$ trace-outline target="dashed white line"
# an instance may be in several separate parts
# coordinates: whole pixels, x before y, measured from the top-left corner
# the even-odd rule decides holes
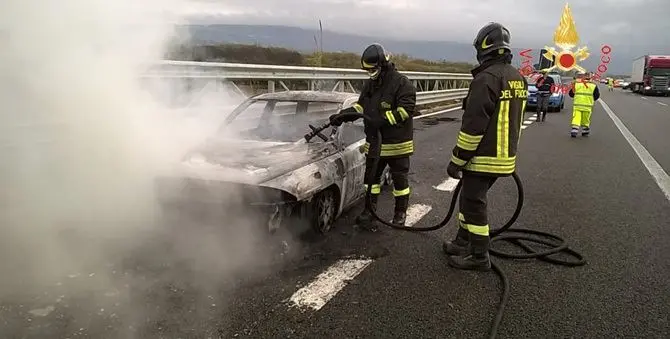
[[[458,184],[460,180],[449,177],[444,181],[440,184],[436,186],[432,186],[437,190],[443,191],[447,191],[449,192],[453,191]]]
[[[521,129],[525,129],[529,126],[528,125],[525,125],[521,126]]]
[[[601,99],[599,101],[609,116],[613,121],[624,137],[631,146],[651,175],[668,200],[670,202],[670,177],[660,165],[646,149],[626,127],[605,102]]]
[[[534,122],[530,121],[527,120],[522,123],[525,125],[529,125],[533,123]]]
[[[657,102],[658,104],[664,106],[668,106],[668,104],[661,102]]]
[[[532,116],[527,119],[533,121],[534,121],[538,118],[536,116]]]
[[[342,259],[333,264],[325,271],[319,274],[314,280],[304,287],[295,292],[289,300],[293,305],[303,309],[311,309],[317,311],[321,308],[346,286],[347,282],[353,279],[372,263],[372,259]]]
[[[648,99],[645,97],[641,97],[641,99],[646,100]]]
[[[415,224],[428,213],[432,210],[432,206],[421,204],[412,204],[408,209],[406,213],[406,224],[405,222],[406,227],[411,227]]]

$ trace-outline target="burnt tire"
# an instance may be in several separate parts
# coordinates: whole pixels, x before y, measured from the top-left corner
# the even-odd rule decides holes
[[[313,229],[316,233],[323,234],[329,232],[333,225],[338,209],[338,201],[335,189],[329,188],[319,193],[312,201],[310,215],[311,215],[310,222]]]

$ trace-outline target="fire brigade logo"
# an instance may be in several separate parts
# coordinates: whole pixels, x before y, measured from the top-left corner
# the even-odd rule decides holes
[[[572,49],[579,44],[579,38],[571,12],[569,5],[566,3],[558,26],[554,34],[553,42],[561,49],[558,52],[555,48],[544,46],[547,51],[543,56],[549,60],[555,57],[555,65],[544,70],[549,71],[557,68],[563,71],[569,71],[575,69],[582,72],[587,71],[577,63],[586,60],[590,55],[586,46],[580,48],[573,54]]]

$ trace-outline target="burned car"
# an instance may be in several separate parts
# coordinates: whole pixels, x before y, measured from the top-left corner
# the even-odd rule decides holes
[[[310,131],[309,125],[320,126],[328,122],[329,116],[353,105],[358,98],[358,94],[352,93],[312,91],[287,91],[257,95],[247,99],[230,113],[216,133],[186,155],[176,175],[159,178],[157,185],[161,202],[173,206],[179,202],[201,204],[238,213],[243,209],[253,212],[270,232],[275,231],[291,218],[307,220],[313,229],[320,233],[329,231],[336,218],[346,209],[362,199],[365,193],[363,182],[365,167],[365,156],[361,150],[365,137],[362,121],[344,124],[338,127],[329,127],[316,138],[304,138]],[[388,169],[383,174],[383,184],[391,184]]]

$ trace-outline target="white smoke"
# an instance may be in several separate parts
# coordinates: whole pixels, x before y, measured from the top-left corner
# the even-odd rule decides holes
[[[4,0],[0,11],[0,200],[0,300],[28,292],[42,291],[47,286],[59,286],[68,275],[90,275],[114,264],[131,249],[142,244],[162,227],[154,193],[154,179],[182,157],[186,150],[202,140],[220,122],[216,109],[237,103],[221,102],[222,94],[216,92],[216,99],[202,100],[195,118],[184,120],[184,112],[170,107],[174,96],[183,94],[179,87],[163,84],[150,93],[141,77],[146,66],[162,58],[170,41],[174,39],[175,24],[182,23],[181,12],[190,5],[184,0]],[[180,253],[175,257],[193,256],[197,265],[219,271],[236,259],[238,265],[249,258],[226,258],[212,233],[199,234],[192,229],[189,240],[180,244]],[[70,286],[67,292],[76,293],[93,289],[108,290],[116,287],[116,278],[99,274],[91,280]]]

